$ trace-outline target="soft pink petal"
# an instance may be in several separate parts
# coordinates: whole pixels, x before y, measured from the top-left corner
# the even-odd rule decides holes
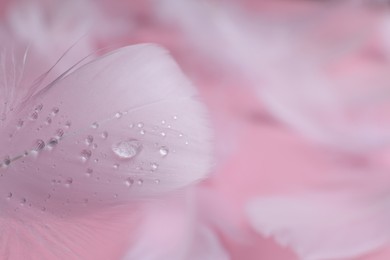
[[[322,194],[311,193],[295,196],[285,196],[258,198],[252,200],[248,206],[248,217],[254,228],[259,232],[268,236],[273,236],[280,244],[290,247],[300,255],[301,259],[314,260],[344,259],[361,255],[374,250],[386,244],[389,238],[388,229],[388,219],[390,211],[386,196],[379,198],[379,192],[369,198],[361,195],[352,197],[349,193]]]

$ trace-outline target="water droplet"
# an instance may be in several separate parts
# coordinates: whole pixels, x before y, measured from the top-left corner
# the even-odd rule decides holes
[[[84,162],[86,162],[91,157],[92,153],[90,150],[82,150],[80,156],[81,156],[81,160]]]
[[[92,146],[93,149],[96,149],[98,146],[95,142]]]
[[[86,173],[86,174],[89,178],[92,174],[93,172],[93,169],[91,168],[87,168]]]
[[[180,139],[181,138],[184,136],[181,132],[179,135]]]
[[[134,184],[134,180],[133,179],[129,177],[129,179],[128,177],[125,181],[125,185],[129,187],[133,185]]]
[[[59,111],[59,108],[57,107],[53,107],[51,111],[51,115],[55,116]]]
[[[39,140],[36,140],[35,144],[33,149],[35,150],[33,151],[38,151],[42,150],[45,146],[45,142],[41,139],[37,139]]]
[[[165,125],[167,123],[165,122],[167,121],[163,120],[162,119],[161,124]]]
[[[89,135],[88,135],[85,140],[85,142],[87,145],[91,145],[94,139],[93,136]]]
[[[179,119],[178,118],[178,116],[174,115],[173,118],[175,120]]]
[[[49,117],[47,117],[45,121],[46,126],[47,125],[50,125],[52,123],[52,119]]]
[[[42,110],[43,106],[43,104],[40,104],[35,107],[35,111],[39,112],[40,111]]]
[[[58,143],[58,139],[56,138],[51,138],[48,142],[48,147],[51,149],[55,147]]]
[[[138,140],[134,139],[130,139],[128,140],[119,142],[113,145],[112,148],[113,152],[121,158],[124,158],[129,159],[134,157],[138,154],[139,154],[142,149],[142,145]]]
[[[160,184],[161,180],[160,182],[160,179],[155,179],[154,182],[156,184]]]
[[[185,141],[185,145],[188,145],[190,143],[187,141]]]
[[[140,134],[143,135],[147,132],[143,129],[141,131],[140,129]]]
[[[70,128],[71,124],[71,121],[66,121],[65,123],[65,127],[68,128]]]
[[[97,158],[93,160],[95,161],[93,162],[98,163],[99,161],[99,159]]]
[[[141,128],[145,125],[141,122],[139,122],[137,125],[138,128]]]
[[[165,138],[166,134],[165,132],[161,132],[160,134],[163,138],[164,136]]]
[[[24,123],[24,121],[20,119],[19,119],[16,125],[17,129],[19,129],[23,127]]]
[[[30,114],[29,119],[32,120],[36,120],[38,117],[38,112],[36,111],[34,111]]]
[[[116,114],[115,112],[115,118],[119,118],[118,119],[122,117],[122,113],[121,112],[117,112]]]
[[[71,178],[67,178],[65,181],[65,187],[70,187],[72,185],[73,181],[73,179]]]
[[[131,122],[129,125],[129,128],[133,128],[134,126],[133,122],[132,124]]]
[[[119,168],[119,164],[114,164],[113,167],[114,169],[118,169]]]
[[[165,146],[163,146],[159,148],[159,152],[162,157],[164,157],[168,155],[169,151],[169,149]]]
[[[99,125],[97,122],[93,122],[95,123],[92,123],[91,128],[96,129],[100,126]]]
[[[26,203],[28,201],[24,198],[22,198],[20,202],[20,203],[23,207]]]
[[[101,137],[104,139],[107,139],[108,135],[108,132],[105,131],[101,133]]]
[[[151,165],[151,170],[153,171],[157,170],[159,165],[156,163],[151,163],[150,167]]]
[[[137,182],[137,183],[139,186],[143,185],[144,182],[143,179],[139,179]]]
[[[6,156],[3,161],[2,165],[3,167],[7,167],[11,164],[11,160],[9,156]]]
[[[61,138],[64,134],[64,133],[63,129],[58,129],[56,132],[56,137]]]
[[[12,198],[13,194],[10,192],[6,195],[6,199],[10,200]]]

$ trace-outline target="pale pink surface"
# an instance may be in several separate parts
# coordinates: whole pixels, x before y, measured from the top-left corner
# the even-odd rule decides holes
[[[361,189],[353,183],[349,183],[351,175],[371,175],[381,182],[389,181],[387,177],[377,173],[377,170],[384,171],[388,170],[387,151],[379,151],[361,156],[352,156],[325,146],[318,145],[274,118],[257,99],[255,91],[248,88],[251,84],[238,75],[225,74],[225,69],[215,69],[216,62],[199,54],[186,44],[176,30],[153,24],[148,17],[149,5],[145,2],[135,2],[125,1],[121,10],[113,8],[113,12],[128,14],[130,6],[136,17],[134,27],[141,26],[133,31],[130,37],[123,37],[125,43],[146,42],[157,42],[170,49],[186,72],[199,87],[203,98],[211,112],[216,135],[217,164],[211,178],[202,184],[195,190],[196,202],[180,203],[167,199],[167,207],[153,207],[146,209],[142,207],[118,209],[117,221],[112,227],[104,217],[100,220],[99,215],[105,216],[116,213],[115,209],[92,214],[99,220],[89,219],[87,214],[78,217],[71,223],[86,223],[90,228],[80,231],[86,233],[88,237],[96,233],[97,242],[72,241],[83,257],[87,255],[93,259],[107,259],[107,257],[118,257],[124,254],[126,239],[133,240],[127,256],[131,259],[159,259],[159,253],[169,259],[182,258],[176,249],[196,250],[195,254],[204,251],[207,245],[202,244],[193,230],[201,226],[211,228],[216,238],[231,255],[232,259],[253,259],[290,260],[299,259],[293,252],[278,245],[271,239],[266,239],[250,227],[245,206],[254,197],[268,197],[276,195],[291,197],[302,191],[323,191],[334,190],[343,185],[356,190],[361,197],[376,189],[376,181]],[[248,1],[250,8],[256,7],[267,12],[286,15],[292,12],[310,9],[307,5],[297,6],[293,4],[272,5],[264,2],[258,5],[255,1]],[[358,259],[377,260],[386,260],[389,256],[385,251]],[[60,221],[58,230],[71,233],[71,229]],[[107,227],[110,231],[104,231],[102,240],[99,239],[100,231],[95,226]],[[179,214],[186,211],[187,207],[196,209],[196,213]],[[86,250],[97,245],[99,249],[91,253]],[[157,255],[149,255],[151,248],[158,249],[153,252]],[[357,64],[354,60],[343,68]],[[145,218],[144,222],[138,221],[140,216]],[[187,217],[196,219],[189,223]],[[358,223],[369,226],[374,223]],[[339,177],[347,172],[351,172],[344,177]],[[172,240],[168,241],[165,236],[169,236]],[[217,244],[215,252],[219,253]],[[140,233],[134,231],[140,228]],[[120,229],[120,235],[115,233]]]

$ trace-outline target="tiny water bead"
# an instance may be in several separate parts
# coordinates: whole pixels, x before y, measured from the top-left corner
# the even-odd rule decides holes
[[[137,125],[138,128],[140,128],[144,127],[144,124],[141,122],[140,121]]]
[[[20,202],[20,205],[24,206],[25,205],[27,201],[26,198],[22,198]]]
[[[30,114],[29,119],[33,121],[37,119],[38,119],[38,112],[36,111],[34,111]]]
[[[94,139],[93,136],[89,135],[88,135],[85,140],[85,142],[87,145],[91,145]]]
[[[71,121],[66,121],[65,123],[65,127],[68,128],[70,128],[71,124]]]
[[[122,117],[122,113],[120,112],[116,112],[118,113],[115,113],[114,117],[119,119],[120,118]]]
[[[137,181],[137,185],[142,186],[144,182],[143,179],[138,179]]]
[[[53,107],[51,111],[51,115],[54,116],[57,114],[58,114],[59,110],[59,108],[57,107]]]
[[[125,181],[125,185],[129,187],[133,185],[134,184],[134,180],[133,179],[129,177],[129,179],[128,177]]]
[[[16,125],[17,129],[19,129],[23,127],[24,123],[24,121],[20,119],[19,119]]]
[[[114,169],[118,169],[119,168],[119,164],[114,164],[113,167]]]
[[[52,123],[52,119],[49,117],[47,117],[45,121],[46,126],[47,125],[50,125]]]
[[[10,200],[12,198],[13,194],[10,192],[6,195],[6,199]]]
[[[105,131],[101,133],[101,138],[103,139],[107,139],[108,135],[108,132]]]
[[[6,156],[3,161],[2,164],[3,167],[6,167],[10,165],[11,164],[11,160],[9,156]]]
[[[62,129],[58,129],[56,132],[56,136],[57,138],[61,138],[64,134],[64,130]]]
[[[168,155],[169,151],[169,149],[165,146],[161,146],[159,149],[159,153],[162,157],[166,157]]]
[[[71,178],[67,178],[65,181],[65,187],[70,187],[72,185],[73,181],[73,179]]]
[[[84,162],[88,161],[92,154],[93,153],[89,150],[82,150],[80,154],[81,160]]]
[[[140,134],[143,135],[145,135],[146,132],[143,128],[141,131],[140,129]]]
[[[93,122],[95,123],[92,123],[91,128],[95,129],[99,128],[99,124],[97,122]]]
[[[87,177],[90,177],[92,175],[93,171],[93,169],[91,168],[87,168],[86,173]]]
[[[49,149],[51,149],[55,147],[58,143],[58,139],[56,138],[52,138],[48,141],[48,145]]]
[[[151,165],[151,170],[154,171],[158,169],[159,165],[156,163],[151,163],[150,167]]]
[[[142,149],[142,145],[138,140],[134,139],[129,139],[127,140],[118,142],[112,146],[112,150],[115,154],[121,158],[128,159],[130,159],[134,157],[140,153]]]
[[[33,151],[38,151],[42,150],[45,146],[45,142],[41,139],[37,139],[39,140],[36,140],[35,144],[33,149],[35,150]]]
[[[43,104],[40,104],[35,107],[35,111],[40,112],[42,110],[43,106]]]

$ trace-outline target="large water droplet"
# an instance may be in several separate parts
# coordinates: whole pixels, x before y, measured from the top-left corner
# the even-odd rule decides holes
[[[142,145],[138,140],[134,139],[130,139],[128,140],[122,141],[115,144],[112,147],[113,152],[121,158],[124,158],[129,159],[134,157],[141,152],[142,148]]]
[[[162,157],[164,157],[168,155],[169,151],[169,149],[165,146],[163,146],[159,148],[159,152]]]
[[[85,162],[91,157],[92,153],[90,150],[82,150],[80,154],[81,158],[82,161]]]

